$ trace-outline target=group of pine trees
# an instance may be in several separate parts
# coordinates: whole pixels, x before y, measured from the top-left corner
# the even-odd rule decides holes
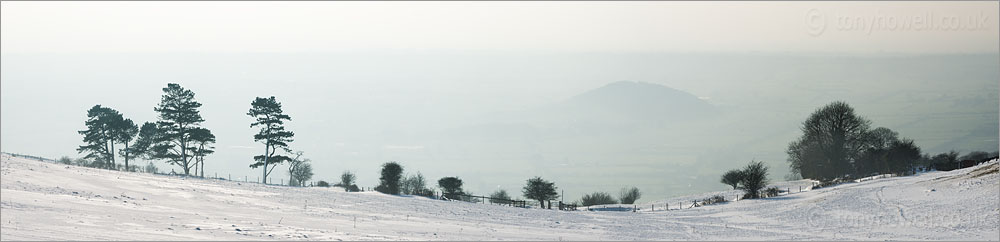
[[[205,158],[214,152],[215,135],[208,129],[200,127],[204,121],[198,109],[203,105],[195,99],[195,93],[174,83],[169,83],[162,91],[161,101],[154,109],[159,119],[155,122],[146,122],[140,127],[117,111],[108,107],[96,105],[87,111],[86,129],[78,132],[84,136],[83,144],[76,150],[80,153],[86,153],[85,158],[89,166],[111,169],[135,171],[137,167],[128,163],[131,159],[141,158],[152,160],[161,160],[180,169],[182,176],[205,176]],[[313,175],[310,160],[302,158],[303,152],[293,152],[289,147],[289,143],[293,141],[294,133],[285,129],[284,122],[290,121],[291,117],[283,113],[281,104],[273,96],[268,98],[257,97],[252,103],[247,115],[255,119],[250,128],[259,127],[260,131],[253,137],[255,142],[263,143],[265,150],[261,155],[254,156],[251,168],[262,168],[262,181],[266,182],[269,174],[280,164],[288,162],[289,185],[298,186],[304,185]],[[119,166],[116,161],[116,152],[123,158],[124,164]],[[122,149],[116,149],[116,145],[121,145]],[[285,154],[295,154],[294,158]]]
[[[140,128],[130,119],[125,118],[120,112],[108,107],[96,105],[87,111],[86,129],[78,132],[84,136],[83,143],[76,151],[87,154],[83,157],[89,160],[93,167],[134,171],[138,168],[128,163],[131,159],[141,158],[156,160],[164,160],[169,164],[179,166],[184,175],[197,175],[204,176],[204,157],[214,152],[215,136],[207,129],[200,126],[204,120],[197,109],[203,105],[194,100],[194,93],[171,82],[167,87],[162,89],[164,93],[161,97],[161,101],[153,110],[158,113],[158,120],[154,122],[145,122]],[[115,152],[122,156],[124,164],[118,166]],[[121,150],[115,150],[115,144],[121,144]],[[201,170],[201,174],[192,174],[192,170],[196,173]]]

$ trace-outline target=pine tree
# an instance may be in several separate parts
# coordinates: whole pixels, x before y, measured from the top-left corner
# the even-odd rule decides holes
[[[293,141],[294,132],[285,130],[284,121],[291,121],[290,116],[283,114],[281,104],[272,96],[268,98],[257,97],[251,104],[251,108],[247,114],[256,120],[251,124],[251,128],[261,126],[260,131],[254,137],[254,141],[265,143],[265,152],[261,155],[254,156],[255,163],[250,165],[251,168],[262,167],[263,179],[266,183],[267,175],[279,164],[292,159],[287,156],[275,154],[279,148],[289,152],[288,143]]]
[[[102,167],[108,169],[113,169],[115,156],[114,151],[114,144],[116,140],[116,124],[120,123],[122,118],[121,114],[117,111],[100,105],[94,105],[87,113],[88,118],[85,122],[87,129],[77,132],[84,136],[83,140],[85,145],[79,146],[77,150],[80,154],[86,152],[85,159],[91,159]]]
[[[115,125],[115,138],[116,142],[122,143],[125,147],[118,152],[123,156],[124,164],[124,169],[131,172],[129,164],[130,157],[134,157],[131,152],[133,151],[129,148],[129,144],[135,139],[139,129],[136,124],[135,125],[131,119],[122,119],[117,123]]]
[[[152,159],[152,148],[158,141],[160,132],[155,123],[145,122],[141,127],[138,132],[136,140],[131,147],[127,148],[129,154],[136,158],[141,158]]]
[[[185,175],[190,175],[190,171],[194,164],[191,150],[193,145],[191,134],[196,131],[204,120],[197,109],[203,105],[194,100],[194,92],[183,88],[179,84],[171,83],[166,87],[162,89],[164,93],[158,106],[153,109],[160,114],[156,129],[158,133],[151,151],[151,159],[166,159],[168,164],[180,166]]]
[[[195,159],[196,174],[204,178],[204,157],[210,154],[214,153],[214,148],[212,145],[215,143],[216,139],[209,129],[202,128],[196,128],[191,132],[190,139],[193,143],[193,147],[191,147],[192,153]],[[200,174],[196,173],[200,172]]]

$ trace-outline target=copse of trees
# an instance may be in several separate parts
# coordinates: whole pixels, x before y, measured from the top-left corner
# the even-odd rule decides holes
[[[388,194],[398,195],[400,192],[400,183],[402,176],[403,170],[402,166],[395,162],[388,162],[383,164],[380,174],[380,183],[375,189],[376,191]]]
[[[620,190],[619,195],[619,201],[623,204],[632,204],[640,198],[642,194],[637,187],[624,187]]]
[[[1000,152],[994,152],[990,153],[982,151],[972,151],[965,155],[961,155],[955,151],[951,151],[945,152],[933,156],[926,154],[921,157],[919,164],[929,169],[945,171],[963,168],[963,163],[970,162],[965,165],[972,164],[984,161],[991,158],[996,158]]]
[[[544,208],[545,206],[545,201],[554,199],[558,198],[557,188],[553,182],[546,181],[540,177],[534,177],[527,180],[526,185],[522,188],[523,196],[526,198],[535,200],[539,201],[540,206]],[[551,207],[551,204],[548,205]]]
[[[252,157],[256,161],[249,167],[254,168],[262,167],[262,182],[266,183],[267,177],[276,166],[293,158],[284,155],[276,154],[279,149],[287,152],[291,152],[287,144],[293,141],[294,133],[285,129],[284,122],[292,120],[290,116],[283,113],[281,103],[276,100],[274,96],[268,98],[258,97],[251,103],[251,107],[247,115],[256,119],[249,127],[260,127],[259,132],[254,135],[254,140],[265,144],[265,153]]]
[[[197,109],[202,105],[194,99],[194,93],[174,83],[169,83],[163,90],[160,103],[153,109],[159,114],[157,123],[145,122],[140,128],[130,119],[124,118],[122,114],[113,109],[97,105],[88,110],[88,120],[84,122],[88,129],[78,132],[84,136],[84,144],[78,148],[78,152],[88,154],[83,158],[94,161],[83,165],[108,169],[118,169],[116,162],[116,154],[123,157],[123,170],[137,172],[140,168],[129,163],[136,158],[143,158],[151,160],[165,160],[168,164],[181,166],[184,175],[191,175],[191,169],[200,170],[204,177],[204,157],[214,152],[212,145],[215,141],[215,136],[207,129],[200,127],[200,123],[204,121]],[[116,149],[115,144],[122,144],[123,149]]]
[[[590,194],[586,194],[581,198],[581,202],[582,206],[604,205],[605,204],[615,204],[619,202],[609,194],[605,192],[595,192]]]
[[[792,171],[804,178],[826,181],[849,176],[867,175],[874,172],[895,173],[905,173],[913,170],[920,158],[920,150],[912,140],[898,137],[897,133],[887,128],[882,127],[870,129],[871,121],[855,113],[854,109],[844,102],[833,102],[813,112],[803,123],[801,127],[803,134],[799,139],[789,144],[787,151],[789,165]]]

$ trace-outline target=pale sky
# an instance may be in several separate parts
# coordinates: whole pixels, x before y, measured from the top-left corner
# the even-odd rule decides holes
[[[623,185],[638,186],[652,199],[727,188],[717,180],[719,173],[757,159],[768,163],[777,181],[788,172],[785,147],[801,134],[797,126],[815,109],[836,100],[847,101],[877,126],[891,128],[916,141],[926,152],[996,150],[1000,78],[998,2],[324,2],[0,2],[0,150],[52,158],[77,157],[87,109],[97,104],[114,108],[139,123],[156,120],[154,109],[166,84],[174,81],[195,92],[207,128],[217,135],[217,152],[206,159],[206,171],[254,180],[260,170],[247,167],[263,146],[255,141],[247,112],[254,97],[276,96],[292,119],[286,126],[297,134],[290,148],[303,151],[314,161],[315,180],[335,180],[343,170],[355,171],[361,186],[375,186],[380,163],[399,160],[408,172],[420,171],[432,183],[444,175],[464,178],[467,190],[481,195],[502,187],[515,194],[526,178],[543,175],[565,189],[568,202],[592,191],[614,192]],[[721,109],[727,116],[693,124],[663,123],[641,128],[640,135],[609,123],[567,132],[562,122],[547,123],[547,113],[574,115],[571,109],[556,109],[581,94],[621,81],[653,83],[685,92]],[[664,103],[639,104],[638,111],[663,109]],[[275,183],[286,177],[284,164],[273,173]],[[178,168],[153,160],[163,171]],[[634,96],[627,92],[618,98],[629,100]]]
[[[984,2],[2,2],[2,53],[54,52],[308,52],[383,49],[393,50],[404,49],[595,51],[758,52],[813,52],[910,53],[996,52],[998,48],[998,2]],[[932,19],[922,27],[904,27],[922,19]]]

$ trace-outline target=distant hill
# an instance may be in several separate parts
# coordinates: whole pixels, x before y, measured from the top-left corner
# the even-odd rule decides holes
[[[621,81],[608,84],[602,87],[591,90],[571,98],[563,103],[563,107],[568,109],[581,117],[588,117],[594,114],[607,115],[614,115],[638,121],[653,121],[651,122],[686,120],[701,118],[717,113],[716,107],[692,94],[665,86],[657,84],[642,82]]]

